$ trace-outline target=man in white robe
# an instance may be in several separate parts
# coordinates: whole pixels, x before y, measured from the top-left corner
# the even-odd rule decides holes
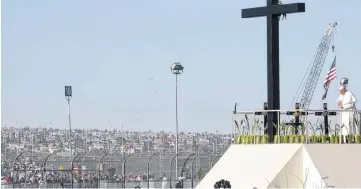
[[[350,110],[341,112],[341,124],[342,130],[341,128],[341,133],[344,137],[344,141],[346,142],[346,136],[350,134],[356,134],[356,128],[354,124],[355,112],[351,110],[356,110],[356,108],[355,104],[357,101],[354,95],[350,92],[343,86],[342,85],[339,89],[340,95],[337,102],[338,103],[338,107],[342,109],[343,110]]]

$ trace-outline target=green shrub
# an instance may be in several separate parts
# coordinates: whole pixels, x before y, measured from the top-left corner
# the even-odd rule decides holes
[[[330,143],[332,144],[336,144],[336,140],[337,136],[333,135],[331,135],[330,138]]]
[[[269,143],[268,142],[268,135],[263,135],[262,139],[262,143],[265,144]]]
[[[242,144],[244,136],[239,136],[237,137],[236,138],[236,144]]]
[[[295,143],[296,137],[296,135],[292,134],[293,135],[289,135],[289,143]]]
[[[262,140],[262,136],[258,135],[257,135],[253,138],[255,138],[255,144],[261,144]]]
[[[243,136],[241,135],[236,137],[236,144],[268,144],[268,135],[266,134],[264,135],[251,135]],[[281,144],[285,144],[300,143],[298,144],[306,143],[306,135],[298,135],[293,134],[289,135],[279,135],[281,136],[275,135],[274,138],[274,144],[283,143]],[[315,144],[320,143],[324,144],[327,143],[327,136],[325,135],[320,135],[312,134],[309,138],[309,143]],[[351,134],[347,136],[349,137],[348,143],[353,143],[351,142],[355,141],[355,143],[360,144],[361,142],[360,135],[355,135]],[[343,136],[337,135],[330,135],[329,138],[329,142],[332,144],[339,144],[340,142],[340,137],[344,137]]]
[[[361,143],[360,140],[360,135],[355,135],[355,142],[356,144],[360,144]]]
[[[284,135],[282,136],[281,137],[281,143],[289,143],[289,135]]]
[[[276,135],[274,137],[274,144],[278,144],[280,140],[280,136]]]
[[[327,137],[326,135],[321,135],[320,138],[321,143],[323,144],[327,143],[327,139],[326,141]]]

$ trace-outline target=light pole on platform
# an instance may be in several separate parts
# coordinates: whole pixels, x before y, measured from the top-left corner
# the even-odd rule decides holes
[[[175,93],[176,93],[175,105],[176,123],[176,142],[175,146],[176,156],[176,165],[175,170],[176,176],[178,179],[178,155],[179,151],[178,146],[178,140],[179,135],[178,128],[178,75],[179,75],[184,72],[183,71],[184,67],[179,63],[177,62],[172,64],[171,69],[172,73],[175,75],[176,79],[175,83],[176,89]]]
[[[72,153],[72,137],[71,122],[71,118],[70,105],[70,101],[72,97],[72,86],[65,86],[65,97],[68,102],[68,116],[69,132],[69,136],[70,152],[70,156],[74,155]]]

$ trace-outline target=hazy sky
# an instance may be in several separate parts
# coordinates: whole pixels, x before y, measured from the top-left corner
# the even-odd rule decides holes
[[[34,125],[52,122],[51,126],[67,128],[67,103],[64,97],[64,85],[73,85],[72,112],[72,124],[74,128],[110,128],[109,123],[115,128],[120,128],[123,122],[125,129],[146,130],[158,131],[162,129],[170,131],[174,130],[175,108],[175,76],[171,74],[170,67],[173,62],[180,61],[186,69],[179,79],[179,115],[180,131],[231,131],[232,110],[234,102],[239,102],[239,108],[244,110],[261,109],[267,96],[266,77],[266,18],[241,19],[241,9],[251,7],[265,5],[266,0],[199,0],[195,1],[147,0],[76,0],[2,0],[2,125]],[[336,39],[338,79],[332,83],[328,98],[331,108],[336,108],[337,90],[340,77],[348,77],[350,81],[349,89],[359,98],[358,107],[361,107],[361,73],[361,23],[360,0],[305,0],[306,4],[306,13],[288,15],[288,20],[280,22],[281,108],[288,108],[323,35],[328,22],[338,21]],[[330,49],[311,107],[320,108],[322,103],[321,98],[323,92],[322,83],[333,59],[333,55]],[[284,0],[283,4],[297,1]]]

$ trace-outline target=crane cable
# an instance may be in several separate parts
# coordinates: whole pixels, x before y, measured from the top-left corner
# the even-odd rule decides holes
[[[308,68],[307,69],[305,74],[303,78],[291,103],[291,104],[288,109],[292,109],[291,108],[297,98],[298,100],[301,94],[300,89],[305,87],[306,83],[304,83],[306,77],[309,73],[314,61],[316,54],[317,56],[318,49],[317,49],[312,58]],[[332,53],[333,51],[335,58],[336,56],[335,39],[336,27],[333,27],[332,38]],[[283,121],[284,122],[288,116],[286,116]],[[323,36],[322,38],[320,43],[322,43],[323,39]]]
[[[332,34],[332,52],[334,53],[335,52],[334,39],[334,34]]]
[[[301,94],[300,90],[305,88],[306,83],[304,82],[307,75],[308,77],[310,70],[312,66],[316,55],[317,55],[318,49],[317,49],[313,56],[304,76],[297,90],[295,95],[292,100],[291,104],[288,109],[291,109],[292,105],[294,104],[296,99],[300,99],[299,98]],[[332,38],[332,51],[336,54],[335,52],[334,37],[336,31],[336,27],[333,27]],[[322,43],[324,36],[323,36],[320,43]],[[283,121],[284,122],[285,120],[288,116],[286,116]],[[327,35],[327,34],[328,33],[324,34]]]
[[[331,46],[332,50],[332,51],[334,55],[334,60],[336,58],[336,54],[335,39],[337,37],[335,37],[337,30],[335,26],[333,29],[332,37],[331,41],[332,39],[332,48]],[[324,100],[321,100],[321,104],[322,106],[322,101]],[[337,76],[336,77],[337,79]]]
[[[307,69],[305,74],[297,90],[296,94],[293,99],[290,106],[289,105],[289,109],[290,109],[295,101],[295,100],[299,98],[301,94],[300,89],[304,87],[306,83],[304,82],[306,78],[307,75],[308,77],[311,68],[313,64],[312,65],[314,58],[315,60],[315,57],[317,53],[317,51],[316,51],[312,59],[311,63],[310,63],[308,68]]]
[[[305,74],[303,77],[303,78],[296,92],[296,93],[293,98],[291,104],[288,109],[292,109],[291,108],[294,103],[297,98],[298,100],[301,94],[301,91],[300,90],[304,88],[306,84],[305,81],[306,78],[309,74],[311,68],[313,64],[313,63],[318,51],[318,49],[317,49],[314,54],[312,60],[311,58],[311,62],[310,62]],[[286,116],[282,122],[284,122],[288,116]],[[323,36],[322,38],[320,43],[322,42]],[[318,46],[319,48],[319,45]]]

